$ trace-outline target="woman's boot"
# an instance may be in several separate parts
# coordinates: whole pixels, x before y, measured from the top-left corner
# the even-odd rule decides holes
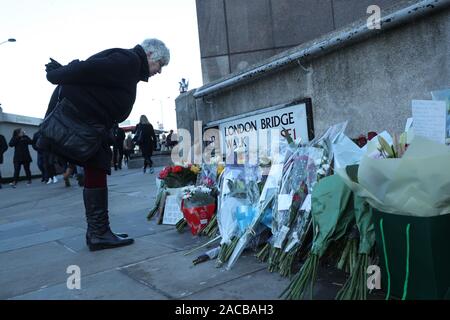
[[[108,208],[108,192],[107,188],[97,188],[91,189],[85,188],[83,192],[85,208],[86,210],[86,216],[88,227],[86,237],[87,244],[90,250],[93,251],[130,245],[134,243],[134,239],[126,239],[118,236],[111,231],[109,223]]]

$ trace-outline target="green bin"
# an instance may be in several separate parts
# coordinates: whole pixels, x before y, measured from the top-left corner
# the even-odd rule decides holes
[[[450,299],[450,214],[432,217],[418,217],[390,214],[373,209],[373,217],[376,233],[376,244],[380,258],[381,280],[383,290],[390,293],[390,297],[409,300],[430,299]],[[408,246],[409,248],[409,259],[408,256]]]

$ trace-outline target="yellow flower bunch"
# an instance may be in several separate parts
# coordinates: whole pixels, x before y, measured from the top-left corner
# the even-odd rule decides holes
[[[225,168],[226,167],[222,164],[219,164],[217,168],[217,176],[221,176],[220,175],[223,171]]]
[[[194,174],[198,174],[199,173],[201,169],[198,165],[195,164],[191,166],[190,169]]]

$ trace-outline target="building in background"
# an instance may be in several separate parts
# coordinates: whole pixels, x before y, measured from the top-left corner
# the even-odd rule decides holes
[[[234,72],[240,71],[260,61],[333,31],[339,29],[352,22],[367,15],[367,8],[371,5],[377,5],[383,10],[404,0],[244,0],[196,0],[203,83],[206,84]]]
[[[224,124],[232,124],[241,119],[260,120],[266,112],[272,117],[272,112],[291,107],[293,102],[308,101],[312,123],[308,129],[313,129],[316,136],[321,134],[332,125],[348,121],[346,133],[351,139],[371,131],[378,132],[386,130],[392,134],[404,132],[406,120],[412,116],[412,100],[422,100],[431,99],[431,91],[450,87],[450,0],[399,0],[395,1],[367,0],[197,0],[197,9],[204,85],[180,95],[176,100],[177,123],[178,129],[187,129],[194,138],[194,121],[202,121],[204,128],[223,128]],[[380,29],[375,29],[368,23],[371,16],[367,12],[370,5],[379,5],[381,9]]]

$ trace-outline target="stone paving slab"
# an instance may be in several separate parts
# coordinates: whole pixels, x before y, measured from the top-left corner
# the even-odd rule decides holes
[[[36,245],[57,240],[76,235],[85,232],[83,229],[71,227],[63,227],[60,228],[22,236],[18,236],[4,240],[0,241],[0,253],[4,252]]]
[[[69,290],[66,283],[64,283],[38,290],[24,295],[17,296],[11,299],[18,300],[106,300],[163,300],[168,299],[164,295],[126,276],[118,270],[112,270],[87,276],[81,274],[80,289]]]
[[[270,273],[267,269],[267,265],[262,263],[260,264],[265,269],[224,283],[193,294],[185,298],[188,300],[277,300],[282,292],[287,288],[290,283],[289,279],[282,277],[275,273]]]
[[[6,223],[0,224],[0,241],[14,237],[18,235],[26,235],[41,232],[47,230],[44,226],[41,225],[38,221],[34,220],[23,220],[18,222]]]
[[[174,250],[170,248],[152,243],[141,239],[136,239],[135,243],[130,246],[93,252],[90,252],[86,246],[79,252],[74,252],[55,242],[0,254],[0,261],[8,261],[8,263],[2,263],[2,269],[0,272],[0,298],[10,298],[18,295],[37,290],[44,286],[48,286],[60,283],[65,282],[68,276],[65,272],[68,266],[72,265],[76,265],[80,267],[83,274],[87,275],[120,267],[125,266],[172,253]],[[85,239],[80,239],[81,243]]]
[[[194,248],[198,247],[209,241],[209,239],[205,237],[194,236],[189,232],[180,233],[176,230],[175,226],[156,225],[156,228],[163,228],[166,230],[164,232],[160,232],[144,237],[145,240],[153,243],[157,243],[168,247],[178,251],[187,251]],[[201,253],[201,249],[199,252]]]
[[[39,289],[44,286],[65,282],[67,278],[66,270],[69,265],[67,262],[73,258],[74,254],[55,242],[51,242],[0,254],[0,260],[2,263],[0,270],[0,299],[5,299]]]
[[[185,256],[183,252],[177,252],[166,256],[139,263],[122,269],[122,271],[135,280],[142,282],[153,288],[156,288],[172,299],[180,299],[194,294],[209,288],[213,288],[225,283],[259,271],[265,268],[254,257],[242,256],[239,261],[232,270],[228,271],[223,268],[215,268],[215,261],[212,261],[194,266],[191,261],[197,257],[193,255]]]

